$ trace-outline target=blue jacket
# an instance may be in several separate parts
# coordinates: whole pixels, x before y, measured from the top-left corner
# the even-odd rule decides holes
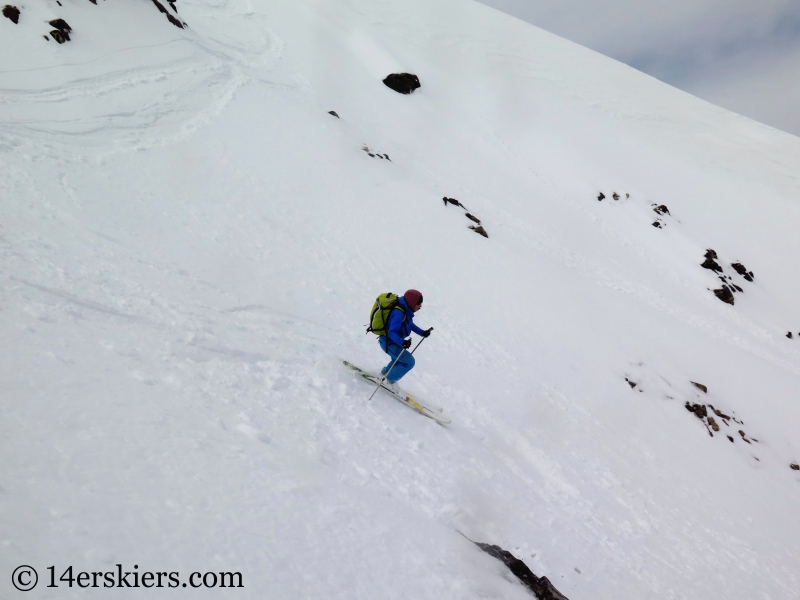
[[[413,323],[413,310],[409,308],[404,298],[400,297],[398,304],[401,310],[393,309],[390,314],[387,327],[389,340],[398,345],[402,345],[405,338],[408,337],[411,331],[421,336],[425,332]],[[405,320],[403,317],[405,313]]]

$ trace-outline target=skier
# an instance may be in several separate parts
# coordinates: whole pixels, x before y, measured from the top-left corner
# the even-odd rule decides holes
[[[411,344],[410,332],[413,332],[425,338],[429,336],[433,329],[422,330],[413,323],[413,314],[422,309],[423,295],[417,290],[409,289],[398,301],[396,306],[389,315],[387,327],[387,335],[377,338],[382,349],[390,356],[391,360],[381,371],[381,375],[386,376],[386,381],[393,391],[398,391],[395,383],[414,367],[415,361],[411,353],[407,351]]]

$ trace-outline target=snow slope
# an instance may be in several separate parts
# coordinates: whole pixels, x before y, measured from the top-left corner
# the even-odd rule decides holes
[[[800,462],[800,316],[795,299],[800,295],[800,140],[700,101],[623,65],[468,0],[180,0],[176,6],[188,29],[177,29],[147,2],[46,1],[22,5],[19,25],[0,19],[0,252],[0,403],[0,564],[2,597],[17,595],[6,576],[20,563],[36,567],[41,581],[30,598],[85,597],[79,588],[45,588],[46,569],[170,571],[240,571],[244,589],[114,590],[117,597],[356,598],[530,598],[503,566],[460,536],[508,548],[570,598],[800,599],[800,474],[788,465]],[[374,371],[386,362],[373,337],[363,335],[368,310],[377,293],[411,287],[426,296],[417,323],[436,330],[417,352],[418,365],[402,386],[441,407],[454,424],[440,426],[370,389],[341,365],[342,358]],[[713,296],[721,282],[700,264],[710,247],[741,292],[730,306]],[[704,402],[735,418],[714,435],[683,406]],[[408,97],[380,83],[388,73],[417,73],[423,86]],[[59,46],[40,37],[56,16],[70,22],[72,41]],[[470,231],[464,211],[441,200],[457,197],[487,228],[488,240]],[[739,260],[756,275],[749,283],[729,267]],[[654,214],[652,204],[667,204],[670,215]],[[368,156],[364,145],[392,160]]]

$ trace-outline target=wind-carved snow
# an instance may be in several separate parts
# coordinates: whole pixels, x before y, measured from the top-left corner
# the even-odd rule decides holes
[[[160,16],[150,2],[124,3],[67,3],[61,8],[32,5],[24,11],[20,27],[10,31],[21,44],[23,35],[42,39],[35,25],[38,16],[63,15],[73,28],[72,41],[57,47],[51,42],[27,68],[16,68],[20,62],[7,53],[2,57],[0,92],[0,149],[30,153],[35,149],[62,158],[105,155],[109,153],[140,149],[188,135],[217,115],[229,102],[238,88],[249,80],[248,69],[265,67],[279,58],[283,43],[270,31],[264,17],[253,12],[247,0],[190,0],[180,2],[180,14],[190,25],[181,31]]]

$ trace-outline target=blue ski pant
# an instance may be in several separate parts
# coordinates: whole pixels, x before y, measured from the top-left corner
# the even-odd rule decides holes
[[[394,383],[400,379],[410,371],[415,366],[415,360],[412,354],[387,338],[386,336],[380,336],[378,341],[383,351],[388,354],[391,358],[390,362],[381,370],[381,374],[385,375],[399,355],[401,355],[392,369],[387,378],[388,383]]]

